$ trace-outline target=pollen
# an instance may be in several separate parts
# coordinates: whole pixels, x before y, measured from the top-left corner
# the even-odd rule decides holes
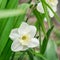
[[[22,40],[27,40],[28,38],[28,36],[24,36],[26,35],[22,36]]]
[[[22,35],[21,39],[19,40],[22,45],[27,45],[29,43],[30,37],[30,36],[26,34],[27,35]]]
[[[54,0],[49,0],[50,2],[54,2]]]

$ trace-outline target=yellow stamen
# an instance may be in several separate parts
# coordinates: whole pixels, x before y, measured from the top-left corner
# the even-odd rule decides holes
[[[27,36],[23,36],[22,39],[23,40],[27,40],[29,38]]]
[[[54,0],[49,0],[50,2],[54,2]]]

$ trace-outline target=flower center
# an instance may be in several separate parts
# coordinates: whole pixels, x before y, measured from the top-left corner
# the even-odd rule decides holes
[[[48,0],[48,3],[53,6],[55,5],[55,0]]]
[[[25,34],[23,37],[22,35],[22,40],[27,40],[28,38]]]
[[[20,43],[23,45],[28,45],[30,38],[30,36],[28,35],[22,35],[22,37],[20,39]]]
[[[54,0],[49,0],[50,2],[54,2]]]

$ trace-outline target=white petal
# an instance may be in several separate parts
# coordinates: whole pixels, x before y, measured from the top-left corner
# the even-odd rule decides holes
[[[18,31],[21,37],[23,34],[27,34],[31,36],[32,37],[34,37],[36,33],[36,27],[31,25],[26,24],[28,23],[23,22],[19,29],[18,30]]]
[[[22,51],[24,51],[29,48],[27,47],[26,47],[22,45],[21,45],[19,41],[16,40],[12,43],[11,50],[15,52]]]
[[[53,11],[56,12],[57,10],[57,6],[54,7],[52,6]]]
[[[44,9],[43,8],[42,3],[38,3],[37,8],[37,9],[40,13],[44,13]]]
[[[27,23],[23,22],[22,23],[20,27],[19,27],[18,31],[20,35],[25,34],[29,31],[29,25]]]
[[[23,29],[29,26],[26,22],[22,22],[21,27],[20,25],[20,29],[21,29],[25,30]]]
[[[36,27],[31,25],[29,27],[29,33],[28,34],[32,37],[34,37],[36,33]]]
[[[50,9],[48,9],[49,15],[51,18],[55,16],[54,15]]]
[[[12,30],[9,36],[12,40],[16,40],[19,36],[17,27],[16,29],[12,29]]]
[[[46,16],[44,19],[45,22],[47,22]]]
[[[50,17],[54,17],[54,15],[52,11],[48,8],[49,15]],[[57,7],[53,7],[52,5],[51,9],[52,8],[55,13],[57,11]]]
[[[51,6],[57,6],[58,2],[58,0],[50,1],[51,0],[46,0],[47,3]]]
[[[28,46],[30,48],[36,47],[39,46],[39,40],[35,38],[32,38]]]
[[[21,31],[26,31],[24,30],[28,29],[29,25],[25,22],[22,22],[21,26],[19,27],[18,32],[21,33]]]
[[[50,10],[49,15],[50,17],[54,17],[54,15]]]

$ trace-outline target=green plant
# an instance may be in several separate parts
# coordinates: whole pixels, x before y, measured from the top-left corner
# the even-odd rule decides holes
[[[54,26],[51,21],[51,16],[50,18],[48,7],[54,15],[57,20],[60,21],[60,19],[52,8],[46,1],[47,0],[36,0],[34,3],[36,4],[31,4],[31,0],[30,0],[26,3],[18,4],[20,2],[17,0],[0,0],[0,60],[22,60],[26,59],[27,60],[58,60],[58,57],[56,53],[56,45],[54,41],[49,38],[54,27]],[[27,12],[30,8],[31,12],[33,15],[33,16],[37,17],[36,18],[35,26],[37,30],[36,34],[37,33],[34,37],[35,38],[37,38],[37,34],[38,34],[39,46],[36,48],[29,48],[23,51],[15,52],[17,51],[12,51],[11,48],[12,41],[10,40],[12,40],[9,36],[11,32],[12,29],[19,28],[19,25],[21,28],[20,24],[21,26],[22,22],[26,22],[27,24],[28,19],[30,18],[27,17],[27,15],[28,12]],[[39,4],[41,2],[42,3],[42,7],[44,11],[43,13],[38,11],[37,6],[39,1]],[[44,18],[46,18],[48,25],[48,31],[45,27],[44,22]],[[22,39],[23,39],[23,40],[27,38],[28,40],[27,36],[29,35],[25,36],[25,34]],[[44,39],[41,39],[42,34],[43,32]],[[26,30],[27,33],[29,30]],[[25,17],[26,17],[28,18],[27,20]],[[24,31],[25,29],[22,30]],[[23,27],[25,28],[27,27]],[[24,43],[25,45],[25,42]]]

